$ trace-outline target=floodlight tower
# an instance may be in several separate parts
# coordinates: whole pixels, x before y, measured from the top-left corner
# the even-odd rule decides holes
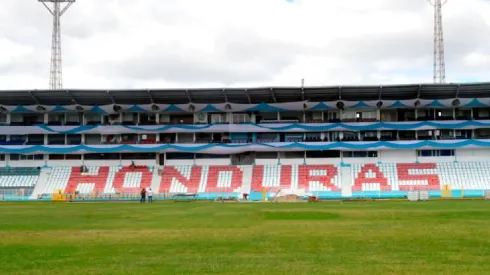
[[[434,8],[434,38],[433,67],[433,83],[445,83],[446,79],[445,70],[444,43],[443,31],[442,16],[442,6],[449,0],[427,0]]]
[[[49,85],[51,90],[58,90],[62,89],[62,63],[61,40],[61,36],[60,21],[61,17],[76,0],[38,0],[38,2],[41,2],[51,14],[53,18],[52,37],[51,53],[50,74],[50,81]],[[52,3],[52,8],[49,7],[47,3]],[[61,6],[66,3],[63,8]]]

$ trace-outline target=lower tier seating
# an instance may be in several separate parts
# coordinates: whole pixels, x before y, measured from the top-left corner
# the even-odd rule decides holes
[[[358,164],[352,165],[352,191],[399,191],[422,190],[440,190],[444,185],[448,185],[451,189],[464,190],[477,190],[490,189],[490,162],[450,162],[446,163],[404,163],[390,164],[386,163],[380,164]]]
[[[89,167],[87,172],[82,172],[80,167],[53,167],[42,194],[49,194],[61,190],[66,193],[72,193],[77,192],[81,194],[94,193],[99,193],[110,194],[124,192],[137,192],[142,188],[150,187],[153,176],[153,167],[137,167],[133,168],[129,166],[125,167]]]
[[[162,169],[162,177],[160,185],[160,192],[183,193],[192,193],[215,192],[219,193],[240,192],[242,188],[244,175],[243,166],[209,166],[167,166]]]
[[[340,191],[340,184],[337,166],[333,165],[258,165],[253,167],[252,186],[251,184],[252,190],[259,191],[264,187],[267,190],[292,189],[296,189],[322,191]]]
[[[454,190],[490,190],[490,162],[466,162],[454,163],[410,163],[354,164],[347,168],[329,164],[317,165],[266,165],[244,166],[221,166],[213,165],[195,166],[191,165],[171,166],[166,166],[157,171],[150,167],[138,167],[134,169],[130,167],[88,167],[88,172],[81,172],[79,167],[56,167],[52,169],[43,190],[46,195],[61,190],[68,193],[76,192],[83,193],[98,193],[111,194],[125,192],[137,192],[142,188],[152,187],[155,192],[166,193],[237,193],[266,190],[270,193],[284,189],[301,190],[309,192],[339,192],[348,191],[353,193],[358,192],[383,192],[421,190],[439,191],[447,185]],[[20,186],[28,181],[20,180],[9,180],[9,182],[22,182]],[[0,176],[0,185],[5,185],[3,178],[8,176]],[[31,182],[36,183],[39,172],[35,175],[30,175],[36,179]]]
[[[0,188],[31,188],[35,186],[38,180],[40,173],[40,169],[36,168],[28,167],[0,167]]]

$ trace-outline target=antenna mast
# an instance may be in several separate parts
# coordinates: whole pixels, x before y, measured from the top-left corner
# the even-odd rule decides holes
[[[434,38],[433,67],[433,83],[446,83],[445,67],[444,46],[443,26],[442,21],[442,6],[447,3],[448,0],[427,0],[434,8]]]
[[[60,21],[61,17],[76,0],[38,0],[38,2],[41,2],[51,14],[53,18],[52,37],[51,53],[50,74],[50,81],[49,85],[51,90],[58,90],[62,89],[62,63],[61,40],[61,34]],[[52,3],[52,8],[49,7],[47,3]],[[63,8],[61,7],[65,2],[66,4]]]

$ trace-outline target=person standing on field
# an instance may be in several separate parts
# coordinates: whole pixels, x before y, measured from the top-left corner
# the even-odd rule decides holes
[[[140,203],[145,203],[146,199],[146,189],[144,188],[143,187],[140,194],[141,196]]]
[[[153,192],[151,188],[150,187],[147,193],[148,195],[148,203],[152,203],[152,200]]]

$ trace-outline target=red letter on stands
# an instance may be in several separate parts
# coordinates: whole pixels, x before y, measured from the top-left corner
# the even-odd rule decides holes
[[[291,188],[291,184],[292,166],[290,165],[280,165],[280,175],[266,175],[265,177],[277,176],[279,178],[274,178],[272,182],[278,182],[278,185],[270,186],[264,186],[264,174],[265,176],[264,169],[264,165],[257,165],[253,167],[253,171],[251,189],[254,191],[259,192],[265,187],[267,191],[277,191],[282,188],[288,189]]]
[[[392,191],[391,187],[388,183],[387,179],[380,170],[376,164],[366,164],[362,166],[361,170],[358,174],[354,181],[353,191],[363,191],[363,184],[370,183],[379,183],[381,191]],[[374,174],[374,177],[366,177],[366,174],[370,172]]]
[[[333,179],[338,174],[338,170],[336,166],[326,164],[328,165],[300,165],[299,167],[298,188],[307,190],[312,191],[318,191],[310,189],[310,183],[315,182],[319,182],[325,187],[326,187],[331,191],[340,191],[340,188],[334,184]],[[312,175],[312,171],[317,171],[321,172],[316,175]],[[317,190],[320,191],[328,191],[326,190]]]
[[[116,192],[139,192],[142,188],[146,188],[150,187],[153,175],[147,167],[136,167],[134,171],[130,166],[124,167],[116,173],[112,185]],[[124,184],[127,173],[141,173],[141,180],[137,186],[125,187]]]
[[[397,170],[399,185],[399,190],[409,191],[412,190],[439,190],[441,189],[439,177],[437,174],[411,174],[409,170],[421,170],[430,169],[432,170],[437,169],[437,165],[434,163],[398,163],[397,166]],[[400,181],[423,181],[427,184],[409,185],[403,185]]]
[[[209,169],[207,177],[206,192],[235,192],[238,188],[242,186],[243,176],[243,171],[236,166],[209,166]],[[228,182],[225,181],[226,186],[219,186],[218,183],[223,182],[223,175],[227,174],[231,172],[231,177],[229,177],[230,181]],[[221,180],[220,180],[220,174],[222,175]]]
[[[94,184],[93,192],[103,193],[107,182],[109,171],[109,167],[99,167],[97,175],[87,175],[87,173],[81,173],[79,167],[72,167],[70,177],[67,185],[65,189],[65,193],[71,193],[75,192],[79,184]]]
[[[174,167],[170,166],[164,166],[163,171],[162,178],[159,190],[160,193],[165,192],[179,192],[196,193],[198,190],[201,181],[201,177],[202,167],[198,166],[193,166],[189,169],[191,169],[190,177],[186,178],[179,170]],[[172,189],[172,183],[177,182],[187,188],[187,191],[176,190]]]

